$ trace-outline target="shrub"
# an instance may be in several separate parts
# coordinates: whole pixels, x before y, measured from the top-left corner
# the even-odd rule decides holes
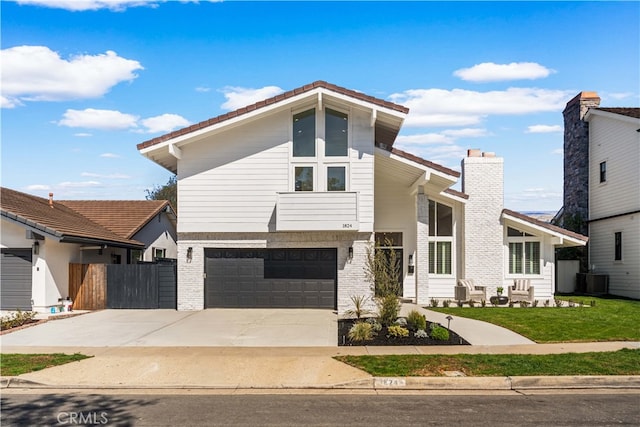
[[[392,325],[394,326],[390,326],[387,328],[388,334],[388,336],[396,338],[399,337],[408,337],[409,335],[409,330],[401,326],[397,325]]]
[[[534,299],[532,305],[534,308],[538,306],[539,302],[539,301]]]
[[[509,301],[508,306],[508,307],[512,308],[514,307],[514,303],[513,301]]]
[[[435,298],[431,298],[430,302],[431,306],[431,307],[436,308],[438,307],[439,303],[439,301]]]
[[[367,280],[370,284],[376,298],[377,297],[385,297],[389,295],[397,296],[400,292],[401,288],[401,279],[402,275],[401,268],[401,257],[396,250],[391,247],[392,243],[389,239],[385,239],[385,241],[380,243],[386,248],[383,250],[374,246],[367,248],[367,259],[365,265],[365,273]]]
[[[524,307],[525,308],[529,306],[529,302],[527,301],[520,301],[520,307]]]
[[[459,307],[463,307],[463,303],[464,305],[463,301],[459,300],[457,302],[457,306]]]
[[[449,340],[450,335],[448,330],[447,329],[436,324],[431,324],[431,329],[430,334],[432,339],[437,340],[444,341]]]
[[[378,321],[384,326],[389,326],[393,324],[397,319],[400,308],[400,304],[398,299],[395,295],[391,294],[383,297],[379,297],[377,300],[378,310]]]
[[[554,301],[556,307],[562,307],[562,300],[556,299]]]
[[[376,333],[381,331],[382,330],[382,326],[378,321],[376,318],[368,318],[367,321],[367,323],[371,324],[373,329]]]
[[[427,332],[423,329],[418,329],[414,334],[415,337],[418,338],[427,338],[428,336]]]
[[[482,299],[481,302],[481,307],[484,307],[482,308],[486,307],[486,300]]]
[[[548,299],[544,301],[544,307],[549,307],[550,305],[550,299],[549,301]]]
[[[426,329],[426,319],[424,315],[420,313],[416,310],[412,310],[407,316],[406,320],[408,328],[412,330],[422,330]]]
[[[23,312],[21,310],[17,310],[16,312],[0,318],[0,329],[3,330],[21,326],[32,321],[37,313],[31,311]]]
[[[355,317],[357,319],[361,319],[364,315],[372,313],[367,309],[365,307],[366,303],[369,298],[363,295],[352,295],[350,298],[353,304],[354,308],[346,311],[345,314],[351,317]]]
[[[448,300],[444,300],[443,303],[443,307],[448,308],[450,305],[451,301],[447,299]]]
[[[353,325],[349,331],[348,336],[352,341],[367,341],[372,340],[375,334],[373,330],[373,325],[367,322],[358,322]]]
[[[591,300],[590,302],[590,306],[593,307],[597,306],[596,305],[596,300]]]
[[[473,300],[469,300],[468,303],[469,307],[473,307],[475,306],[475,302]]]

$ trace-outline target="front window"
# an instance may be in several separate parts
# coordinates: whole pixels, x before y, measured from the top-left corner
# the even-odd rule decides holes
[[[343,166],[332,166],[327,168],[327,191],[346,191],[346,168]]]
[[[166,253],[166,249],[162,248],[153,248],[153,255],[154,259],[159,258],[165,258]]]
[[[509,227],[508,226],[507,234],[509,242],[509,274],[514,275],[540,275],[540,242],[531,234]]]
[[[312,109],[293,115],[293,157],[315,157],[316,153],[316,147],[315,142],[316,138],[315,109]]]
[[[428,248],[429,256],[429,274],[448,275],[452,275],[452,257],[453,235],[453,209],[449,206],[429,200],[429,244]]]
[[[325,156],[347,156],[348,150],[348,117],[346,114],[326,108],[325,117]]]
[[[295,178],[295,191],[313,191],[314,187],[313,185],[314,181],[313,172],[313,166],[297,166],[294,168]]]
[[[602,183],[606,182],[606,161],[600,163],[600,183]]]

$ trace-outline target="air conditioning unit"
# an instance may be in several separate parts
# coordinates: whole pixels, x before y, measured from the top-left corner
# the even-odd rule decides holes
[[[591,294],[604,294],[608,293],[609,276],[605,274],[599,274],[588,273],[586,276],[586,293]]]

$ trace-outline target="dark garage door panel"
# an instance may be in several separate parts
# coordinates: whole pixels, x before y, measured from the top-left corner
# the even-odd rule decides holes
[[[32,258],[31,249],[13,249],[3,248],[1,251],[0,282],[1,310],[31,310],[32,272]]]
[[[206,261],[205,298],[205,307],[252,308],[334,308],[337,270],[336,249],[244,250],[222,251],[208,248]],[[273,276],[285,276],[280,279]]]

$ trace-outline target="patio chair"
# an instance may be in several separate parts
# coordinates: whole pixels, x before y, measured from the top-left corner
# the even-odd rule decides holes
[[[514,284],[508,287],[508,297],[511,302],[526,301],[533,304],[534,298],[534,286],[531,284],[529,279],[514,279]]]
[[[479,302],[483,300],[487,301],[486,292],[486,287],[477,285],[473,279],[460,279],[457,284],[455,288],[455,299],[459,301],[469,301],[471,300]]]

